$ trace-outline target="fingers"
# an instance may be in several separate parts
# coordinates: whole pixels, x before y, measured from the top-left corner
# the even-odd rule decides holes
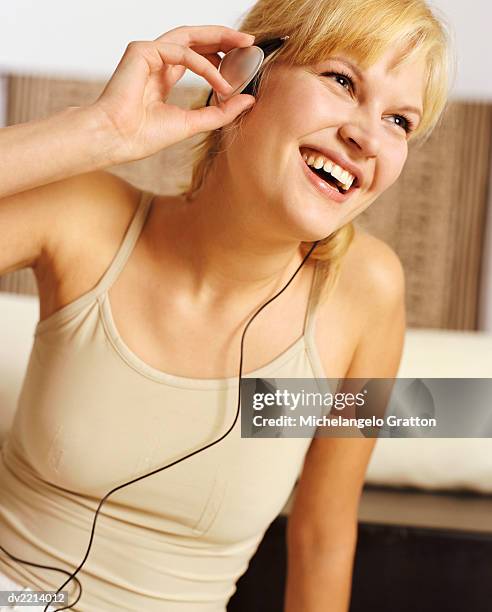
[[[165,42],[153,43],[155,51],[159,54],[160,59],[166,64],[177,65],[181,65],[192,70],[196,74],[206,79],[213,88],[226,94],[230,94],[232,88],[228,82],[222,76],[215,65],[210,60],[191,49],[178,44]]]
[[[248,46],[254,42],[254,37],[250,35],[225,26],[217,25],[209,26],[182,26],[169,31],[156,39],[156,41],[168,41],[189,47],[192,46],[197,53],[208,53],[221,51],[227,52],[234,48]]]
[[[232,98],[218,106],[211,106],[189,111],[186,114],[186,129],[187,137],[203,132],[217,129],[233,121],[239,114],[252,106],[255,101],[255,97],[245,94],[240,94],[232,97]]]
[[[120,73],[126,68],[133,70],[144,59],[148,67],[147,73],[160,71],[168,65],[173,67],[182,66],[189,69],[206,79],[213,89],[226,95],[231,93],[231,88],[228,82],[223,78],[218,69],[221,61],[218,51],[227,52],[233,48],[249,46],[254,42],[254,37],[225,26],[182,26],[167,32],[153,41],[135,41],[129,44],[125,53],[125,66],[120,66]],[[140,73],[139,86],[148,75]],[[174,84],[176,80],[172,83],[168,83],[169,88]],[[177,74],[177,70],[173,69],[172,74]]]

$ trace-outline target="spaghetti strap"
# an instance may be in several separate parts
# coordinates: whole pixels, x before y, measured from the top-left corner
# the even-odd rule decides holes
[[[109,266],[97,284],[90,290],[37,323],[34,334],[37,335],[46,330],[50,329],[82,311],[88,305],[99,299],[108,289],[114,281],[123,267],[131,253],[139,236],[143,226],[154,195],[153,193],[147,191],[143,191],[136,211],[129,225],[118,250]]]
[[[304,333],[306,337],[312,335],[317,311],[319,303],[322,284],[322,276],[321,269],[323,262],[319,260],[315,260],[314,269],[305,317],[304,328]]]
[[[317,348],[315,334],[316,321],[322,294],[322,290],[326,282],[326,275],[328,262],[320,260],[316,260],[308,303],[305,317],[304,334],[306,349],[314,373],[316,378],[325,378],[326,376]]]
[[[143,191],[141,197],[140,202],[127,230],[121,244],[112,261],[103,276],[95,287],[98,295],[105,293],[111,286],[116,279],[123,268],[131,253],[138,239],[146,219],[154,194],[148,191]]]

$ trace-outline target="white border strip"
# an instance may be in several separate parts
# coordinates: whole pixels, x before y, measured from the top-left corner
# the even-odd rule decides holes
[[[483,253],[479,305],[479,330],[492,332],[492,158],[489,175],[489,186],[488,207],[485,232],[485,240],[483,249]]]
[[[5,127],[6,123],[7,101],[7,77],[0,75],[0,128]]]

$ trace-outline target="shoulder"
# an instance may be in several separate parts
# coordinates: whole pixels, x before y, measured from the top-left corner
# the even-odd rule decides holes
[[[63,302],[71,298],[100,276],[113,257],[129,224],[135,213],[141,198],[141,191],[123,179],[104,171],[98,171],[72,177],[50,186],[51,198],[43,198],[43,202],[49,202],[46,206],[46,213],[50,218],[52,226],[47,236],[42,253],[34,270],[41,299],[47,301],[46,296],[56,295],[58,300]]]
[[[405,276],[403,267],[400,259],[396,252],[384,241],[356,227],[355,235],[346,256],[346,260],[342,266],[343,281],[355,285],[360,297],[368,299],[376,304],[400,299],[405,289]]]
[[[395,251],[383,241],[358,228],[341,264],[339,280],[331,299],[326,299],[320,309],[316,343],[325,372],[339,372],[341,376],[363,377],[367,372],[371,372],[370,376],[376,376],[375,371],[385,372],[383,376],[394,370],[405,327],[405,277],[401,262]],[[381,354],[386,354],[391,363],[382,358]],[[390,343],[395,345],[390,350]]]
[[[92,239],[105,235],[112,230],[117,232],[121,227],[125,225],[135,210],[140,198],[141,192],[135,187],[123,179],[104,171],[99,171],[73,177],[61,182],[58,186],[58,193],[53,194],[58,201],[56,218],[52,219],[57,229],[52,233],[50,247],[52,252],[69,245],[79,238]]]
[[[339,290],[345,304],[353,313],[354,318],[359,322],[361,330],[375,316],[379,316],[391,311],[403,303],[405,298],[405,274],[400,258],[391,246],[382,240],[363,230],[356,228],[355,235],[342,263],[340,271]]]
[[[405,279],[404,272],[400,259],[393,249],[384,242],[365,232],[360,232],[354,246],[352,257],[359,262],[359,271],[356,277],[358,284],[357,294],[362,306],[358,338],[349,368],[345,376],[349,378],[388,378],[396,376],[402,355],[406,325],[405,298]]]
[[[38,267],[42,270],[46,271],[63,267],[63,262],[74,256],[80,257],[82,252],[88,253],[88,245],[102,246],[103,241],[118,241],[128,225],[140,201],[141,191],[123,179],[104,171],[98,171],[79,175],[50,185],[50,197],[41,199],[46,203],[46,214],[50,217],[51,228],[47,237]]]

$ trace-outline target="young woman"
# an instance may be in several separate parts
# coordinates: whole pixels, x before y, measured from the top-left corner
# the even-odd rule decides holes
[[[30,266],[37,277],[40,299],[40,319],[13,427],[2,449],[0,515],[1,573],[20,586],[55,591],[68,576],[48,568],[19,563],[19,559],[72,572],[85,555],[98,502],[112,488],[171,462],[216,439],[231,425],[236,411],[241,336],[253,313],[288,282],[315,241],[320,241],[288,288],[256,317],[245,338],[243,372],[246,377],[393,377],[397,373],[404,336],[404,276],[399,259],[388,246],[366,233],[355,231],[351,222],[396,181],[404,165],[410,141],[427,137],[443,112],[448,88],[448,39],[445,28],[422,0],[261,0],[250,10],[239,31],[220,26],[178,27],[151,41],[131,42],[100,98],[88,107],[72,107],[49,118],[0,130],[0,273]],[[374,440],[346,438],[241,439],[239,421],[225,440],[163,471],[117,491],[102,507],[89,556],[77,576],[84,589],[75,611],[220,612],[227,604],[269,524],[279,514],[299,476],[288,532],[288,575],[284,612],[348,611],[359,499]],[[219,53],[285,35],[290,37],[264,69],[256,97],[236,95],[221,105],[184,110],[166,103],[169,92],[187,68],[204,77],[212,88],[225,95],[230,91],[218,72]],[[200,132],[207,133],[198,152],[190,188],[174,197],[143,192],[103,169],[148,155]],[[67,587],[72,603],[79,587],[72,580]],[[340,181],[322,175],[321,165],[333,171]]]

